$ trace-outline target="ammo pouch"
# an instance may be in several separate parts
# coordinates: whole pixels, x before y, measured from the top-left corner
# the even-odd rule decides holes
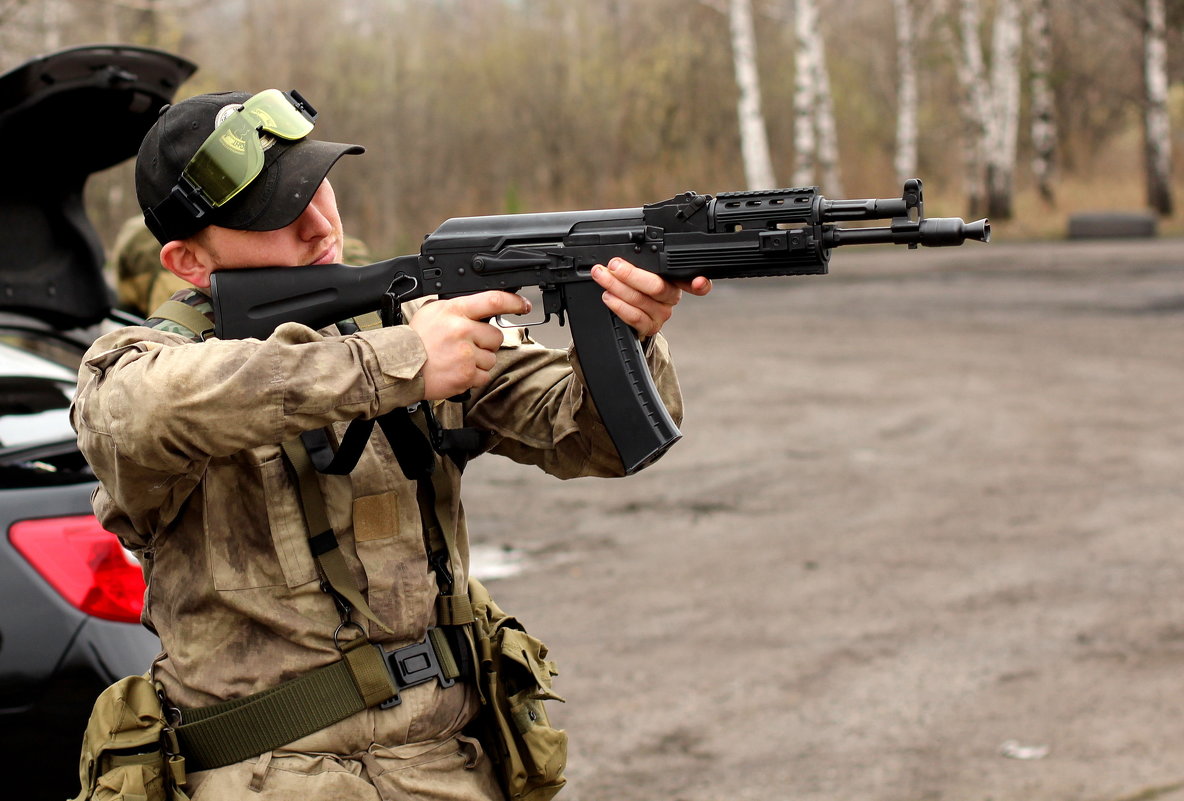
[[[166,722],[160,699],[152,682],[146,676],[131,676],[120,680],[103,691],[96,700],[84,735],[79,770],[81,791],[74,801],[188,801],[188,796],[178,787],[185,782],[184,760],[176,754],[175,743],[171,741],[172,730]]]
[[[552,677],[557,674],[554,663],[546,660],[547,648],[542,642],[528,634],[514,617],[508,616],[494,603],[485,587],[477,579],[469,578],[469,593],[474,617],[473,632],[478,661],[478,687],[483,701],[478,723],[486,736],[482,738],[509,801],[548,801],[564,786],[568,738],[564,731],[552,728],[542,702],[548,699],[563,701],[552,689]]]

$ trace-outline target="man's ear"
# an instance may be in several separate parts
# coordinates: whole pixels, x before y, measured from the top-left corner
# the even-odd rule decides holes
[[[192,239],[170,241],[163,246],[160,255],[161,264],[168,270],[183,280],[199,288],[208,288],[213,265],[206,250]]]

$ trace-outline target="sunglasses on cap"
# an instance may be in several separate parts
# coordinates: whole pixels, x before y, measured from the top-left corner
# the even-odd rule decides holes
[[[266,133],[289,141],[302,139],[312,132],[318,113],[295,89],[286,93],[276,89],[267,89],[252,96],[223,120],[197,150],[182,171],[180,178],[167,197],[147,212],[160,224],[167,224],[181,214],[195,221],[203,221],[207,214],[227,203],[253,182],[263,170],[266,149],[271,143],[263,138]]]

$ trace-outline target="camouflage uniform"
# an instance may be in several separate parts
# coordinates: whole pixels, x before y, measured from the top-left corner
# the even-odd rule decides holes
[[[347,421],[415,403],[423,395],[424,348],[407,325],[343,335],[286,323],[265,341],[194,341],[166,331],[131,326],[100,338],[85,357],[72,416],[84,452],[102,483],[93,500],[99,519],[139,556],[150,581],[143,620],[160,634],[165,652],[154,668],[172,704],[200,706],[257,692],[338,659],[333,636],[340,619],[331,598],[320,588],[298,497],[277,445],[307,430],[333,425],[339,437]],[[397,798],[485,799],[501,797],[479,744],[460,734],[478,706],[467,681],[443,690],[432,682],[404,690],[402,705],[383,711],[374,707],[257,759],[194,775],[195,801],[205,798]],[[499,352],[491,383],[465,403],[437,402],[436,412],[445,427],[476,426],[493,433],[486,449],[562,477],[621,474],[620,463],[567,352],[545,348],[512,331]],[[385,439],[376,434],[350,476],[317,476],[342,550],[373,610],[395,633],[393,637],[370,625],[369,636],[389,649],[421,640],[433,620],[436,586],[425,552],[414,484],[404,478]],[[681,395],[661,336],[651,341],[647,356],[660,392],[675,419],[681,417]],[[468,539],[459,495],[460,473],[448,458],[442,460],[462,564],[456,566],[458,586],[464,586],[468,570]]]

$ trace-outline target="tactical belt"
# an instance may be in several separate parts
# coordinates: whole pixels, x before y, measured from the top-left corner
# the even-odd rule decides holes
[[[232,764],[274,749],[322,729],[369,707],[390,708],[401,703],[400,690],[435,680],[444,688],[453,686],[461,673],[443,629],[430,628],[423,641],[388,652],[360,637],[342,647],[342,659],[254,695],[230,700],[212,706],[177,710],[182,721],[174,728],[188,771],[206,770]]]

